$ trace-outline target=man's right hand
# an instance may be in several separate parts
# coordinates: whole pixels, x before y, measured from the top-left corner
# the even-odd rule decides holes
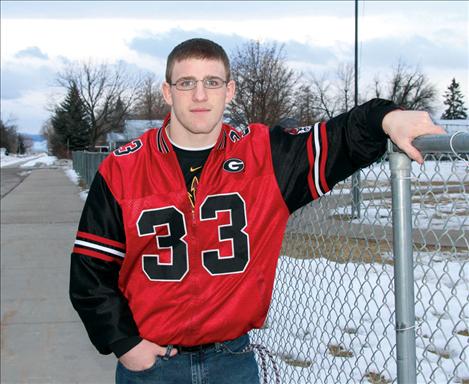
[[[119,360],[126,368],[132,371],[139,371],[147,369],[153,366],[158,356],[164,356],[166,352],[166,348],[158,345],[147,340],[142,340],[141,342],[120,357]],[[171,357],[177,355],[177,350],[173,349],[170,355]]]

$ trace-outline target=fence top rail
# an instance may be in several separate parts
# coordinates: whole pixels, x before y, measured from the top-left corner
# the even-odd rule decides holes
[[[454,153],[456,154],[469,153],[469,133],[461,131],[459,131],[453,134],[441,135],[429,135],[421,136],[415,139],[412,144],[422,153]],[[392,145],[389,152],[402,152],[396,145]]]

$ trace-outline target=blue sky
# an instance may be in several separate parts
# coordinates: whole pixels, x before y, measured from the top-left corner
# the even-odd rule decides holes
[[[56,74],[72,62],[90,60],[112,64],[121,61],[136,70],[150,71],[162,77],[167,53],[180,41],[196,36],[209,38],[221,43],[229,53],[248,40],[274,41],[283,44],[288,63],[293,69],[320,74],[327,72],[333,73],[340,62],[353,62],[354,38],[354,1],[317,2],[313,1],[253,1],[183,2],[69,1],[31,2],[1,1],[1,115],[4,120],[14,120],[22,132],[37,133],[50,114],[48,108],[61,99],[63,92],[55,85]],[[459,81],[468,106],[469,88],[468,58],[469,54],[469,3],[462,1],[423,1],[411,2],[359,1],[359,27],[360,87],[365,91],[376,74],[385,80],[400,59],[412,66],[418,65],[437,87],[438,92],[441,96],[454,76]],[[443,105],[440,97],[437,113],[442,113]]]

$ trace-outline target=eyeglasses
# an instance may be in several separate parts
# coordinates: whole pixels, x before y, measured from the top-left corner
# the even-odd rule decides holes
[[[207,77],[201,80],[198,80],[194,78],[183,78],[179,79],[174,83],[169,84],[176,87],[176,89],[183,91],[187,91],[192,90],[196,88],[198,82],[201,81],[205,89],[218,89],[228,82],[218,77]]]

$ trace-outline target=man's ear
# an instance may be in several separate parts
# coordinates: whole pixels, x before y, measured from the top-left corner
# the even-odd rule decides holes
[[[165,80],[162,84],[162,92],[164,99],[168,105],[172,106],[172,102],[171,87]]]
[[[231,80],[227,83],[226,88],[227,86],[227,91],[225,100],[225,104],[226,104],[230,103],[234,96],[236,91],[236,85],[234,80]]]

